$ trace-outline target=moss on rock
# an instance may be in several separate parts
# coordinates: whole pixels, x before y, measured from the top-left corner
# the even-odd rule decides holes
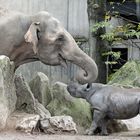
[[[47,107],[51,114],[55,116],[60,115],[68,115],[72,116],[77,125],[77,126],[87,128],[90,126],[92,119],[90,106],[86,101],[82,99],[78,99],[71,96],[70,95],[68,92],[64,83],[56,82],[53,87],[52,92],[53,96],[53,100],[51,101]]]
[[[128,61],[125,65],[120,68],[116,73],[114,73],[110,79],[111,80],[107,83],[109,84],[118,85],[126,87],[137,87],[139,86],[140,88],[140,61]]]

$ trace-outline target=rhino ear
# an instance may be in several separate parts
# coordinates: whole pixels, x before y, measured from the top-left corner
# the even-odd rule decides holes
[[[24,36],[26,42],[31,43],[32,43],[33,47],[33,50],[36,55],[38,51],[38,50],[37,46],[39,38],[39,35],[38,34],[40,30],[40,22],[33,22],[30,26],[28,30]]]
[[[86,89],[88,92],[92,87],[92,83],[88,83]]]

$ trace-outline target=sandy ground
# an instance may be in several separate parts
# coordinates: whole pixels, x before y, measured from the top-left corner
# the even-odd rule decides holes
[[[33,135],[29,134],[21,133],[14,131],[10,131],[0,132],[0,140],[140,140],[140,136],[138,136],[138,135],[140,131],[140,128],[139,130],[126,132],[116,133],[112,134],[109,136],[92,136],[76,135],[52,135],[36,134]]]

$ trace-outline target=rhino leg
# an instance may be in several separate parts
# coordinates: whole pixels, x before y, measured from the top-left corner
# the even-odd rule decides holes
[[[88,135],[93,135],[95,130],[97,129],[97,127],[101,126],[100,123],[101,121],[102,123],[102,119],[103,120],[105,115],[104,114],[104,113],[98,110],[94,110],[93,116],[93,120],[90,128],[86,133]],[[104,127],[103,126],[103,128],[104,128]]]
[[[108,120],[107,119],[103,119],[100,123],[101,129],[101,135],[107,136],[108,134],[107,130],[107,126]]]

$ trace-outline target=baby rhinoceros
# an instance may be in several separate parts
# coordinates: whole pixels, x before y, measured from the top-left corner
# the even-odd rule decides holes
[[[76,83],[72,83],[74,84],[69,84],[67,87],[67,89],[71,96],[79,98],[83,98],[87,100],[91,105],[94,111],[93,115],[93,119],[94,118],[90,128],[87,133],[89,135],[96,134],[94,133],[97,128],[100,128],[101,130],[101,135],[108,135],[107,128],[107,124],[108,120],[115,119],[128,119],[133,117],[140,113],[140,89],[129,89],[117,87],[109,85],[107,85],[96,83],[90,84],[80,85]]]

